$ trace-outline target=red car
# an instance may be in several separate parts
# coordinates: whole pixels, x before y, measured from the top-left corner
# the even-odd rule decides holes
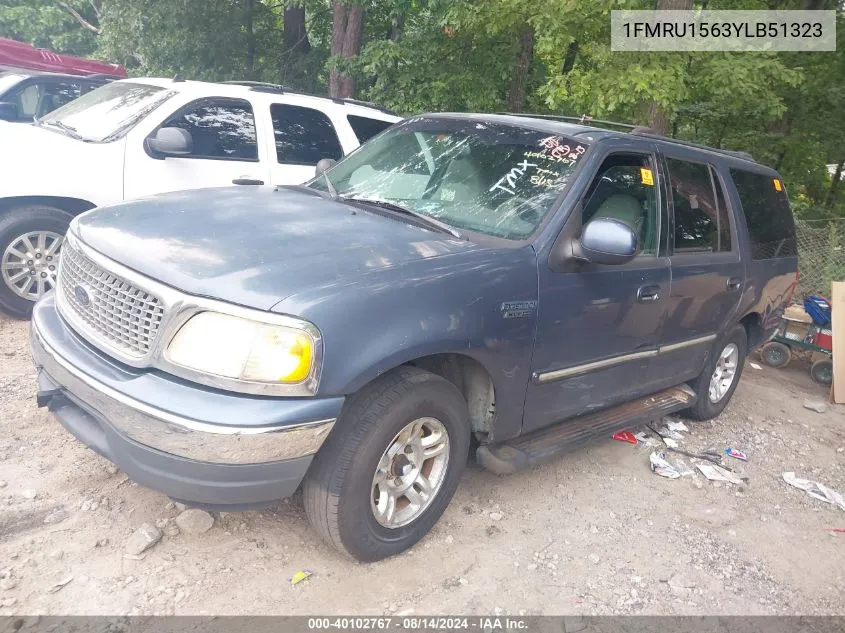
[[[121,65],[60,54],[44,49],[40,49],[21,42],[6,38],[0,38],[0,70],[30,70],[83,76],[95,74],[102,74],[122,78],[128,77],[126,71]]]
[[[59,54],[10,39],[0,38],[0,119],[10,121],[29,122],[46,114],[83,94],[115,79],[127,77],[125,69],[120,65]]]

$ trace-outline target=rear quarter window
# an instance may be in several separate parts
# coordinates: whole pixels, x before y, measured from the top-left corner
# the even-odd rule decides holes
[[[360,144],[362,144],[378,134],[392,125],[392,122],[360,116],[352,115],[348,115],[347,119],[355,134]]]
[[[797,255],[797,248],[794,221],[785,189],[782,182],[779,178],[738,169],[732,169],[730,173],[739,195],[748,230],[752,260],[771,259]]]

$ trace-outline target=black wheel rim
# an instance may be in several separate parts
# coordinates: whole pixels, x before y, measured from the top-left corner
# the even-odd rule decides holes
[[[767,364],[774,366],[783,365],[787,359],[786,353],[782,349],[775,347],[771,347],[765,350],[765,357]]]
[[[814,367],[812,373],[814,378],[821,383],[828,384],[832,382],[832,364],[823,363]]]

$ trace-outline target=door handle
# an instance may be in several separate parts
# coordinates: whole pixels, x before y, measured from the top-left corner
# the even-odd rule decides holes
[[[246,177],[241,177],[239,178],[232,179],[232,183],[236,185],[250,185],[255,186],[260,185],[264,185],[264,180],[253,179]]]
[[[726,284],[728,291],[735,291],[741,288],[742,282],[741,278],[737,277],[731,277],[727,279]]]
[[[653,285],[646,285],[639,288],[637,292],[637,301],[641,303],[648,303],[657,301],[659,298],[659,294],[660,286],[655,284]]]

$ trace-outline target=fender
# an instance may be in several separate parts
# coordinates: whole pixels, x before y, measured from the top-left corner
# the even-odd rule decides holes
[[[319,390],[321,396],[348,395],[358,391],[378,376],[398,366],[436,354],[455,353],[476,359],[492,377],[496,398],[496,438],[512,437],[519,433],[536,326],[538,288],[536,255],[531,245],[518,244],[512,247],[479,249],[377,270],[343,286],[328,285],[309,289],[286,298],[272,309],[278,312],[295,314],[315,324],[321,331],[324,347],[323,365]]]

